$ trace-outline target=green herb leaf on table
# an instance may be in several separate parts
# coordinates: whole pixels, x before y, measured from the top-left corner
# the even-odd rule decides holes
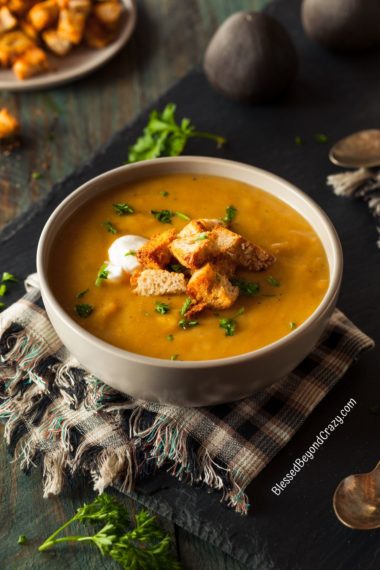
[[[114,498],[104,493],[91,502],[78,509],[76,514],[52,534],[39,548],[40,552],[46,551],[55,545],[66,542],[91,543],[97,546],[103,556],[108,556],[120,564],[125,570],[133,568],[135,570],[155,570],[162,568],[169,570],[180,570],[181,565],[171,554],[172,542],[170,536],[158,525],[156,518],[143,509],[131,518],[126,507]],[[58,536],[63,530],[74,522],[98,524],[101,528],[91,535]]]
[[[235,218],[237,214],[238,210],[232,205],[231,205],[226,208],[226,213],[224,217],[220,219],[227,225],[230,225]]]
[[[280,285],[280,281],[274,277],[272,276],[268,276],[267,278],[267,282],[273,287],[279,287]]]
[[[79,299],[86,295],[89,291],[89,288],[86,289],[81,291],[76,294],[76,298]]]
[[[314,138],[317,143],[324,144],[328,142],[328,136],[322,133],[316,133],[314,136]]]
[[[170,102],[162,112],[155,110],[151,112],[147,125],[144,129],[143,134],[139,137],[134,145],[129,148],[128,161],[130,163],[156,158],[162,156],[177,156],[182,153],[188,140],[195,137],[200,138],[207,138],[213,140],[218,146],[222,146],[227,140],[223,137],[205,132],[197,131],[194,125],[192,125],[190,120],[185,118],[178,124],[175,118],[176,105]]]
[[[175,213],[169,210],[162,209],[164,210],[151,210],[151,213],[159,222],[164,223],[171,223],[172,218],[175,214]]]
[[[113,204],[113,206],[114,211],[115,209],[116,214],[120,216],[133,214],[134,210],[131,206],[126,203],[117,203]]]
[[[219,320],[219,327],[225,330],[225,336],[233,336],[235,333],[237,323],[235,319],[243,314],[245,309],[243,307],[239,309],[239,310],[233,317],[229,318],[224,318]]]
[[[35,172],[32,172],[31,177],[33,180],[38,180],[42,178],[42,173],[37,171],[33,171]]]
[[[3,284],[0,284],[0,297],[4,296],[8,290],[8,288],[6,284],[5,283],[1,283]]]
[[[118,233],[116,228],[115,227],[112,223],[112,222],[108,220],[104,222],[103,221],[103,225],[108,232],[112,234],[116,234]]]
[[[232,285],[237,286],[241,295],[249,296],[253,296],[257,295],[260,290],[260,286],[259,283],[255,282],[251,282],[236,278],[232,278],[231,281]]]
[[[99,287],[102,285],[103,281],[108,279],[109,271],[108,269],[107,271],[107,263],[103,263],[98,272],[95,283],[96,286]]]
[[[155,304],[155,311],[160,314],[163,315],[167,314],[170,310],[170,308],[169,304],[157,301]]]
[[[27,539],[26,535],[23,534],[18,537],[18,544],[22,545],[26,544],[27,540]]]
[[[11,282],[18,283],[18,279],[15,276],[8,272],[3,272],[1,282],[3,283],[7,282]]]
[[[93,312],[94,308],[92,304],[89,304],[86,303],[82,304],[76,304],[74,308],[75,312],[79,317],[86,318]]]

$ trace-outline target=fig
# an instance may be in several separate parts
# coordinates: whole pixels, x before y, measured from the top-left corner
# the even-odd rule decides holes
[[[340,51],[351,51],[368,49],[380,43],[380,0],[303,0],[301,11],[303,27],[307,35],[316,42],[329,49]]]
[[[283,93],[289,86],[296,76],[298,65],[296,50],[287,32],[279,22],[267,14],[255,12],[237,12],[228,18],[216,31],[207,48],[204,59],[204,70],[210,84],[217,90],[229,98],[237,101],[257,103],[273,100]]]

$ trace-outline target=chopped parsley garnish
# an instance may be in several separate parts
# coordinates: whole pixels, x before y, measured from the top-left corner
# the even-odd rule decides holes
[[[38,172],[39,171],[34,171],[33,173],[32,171],[31,178],[34,180],[38,180],[42,178],[42,173]]]
[[[189,297],[187,297],[184,302],[183,306],[181,307],[180,312],[179,310],[181,316],[184,316],[190,307],[192,303],[192,299]]]
[[[237,323],[235,319],[244,313],[244,309],[243,307],[239,309],[239,310],[233,317],[229,318],[224,318],[219,320],[219,324],[220,328],[224,329],[225,333],[225,336],[233,336],[235,333],[235,331]]]
[[[290,323],[289,321],[289,326],[290,330],[293,330],[297,328],[297,326],[296,322],[292,321]]]
[[[234,279],[231,279],[231,283],[239,288],[239,291],[241,295],[249,296],[253,296],[258,294],[260,287],[259,283],[255,282],[251,282],[236,278],[232,278]]]
[[[189,221],[192,219],[189,216],[181,212],[177,211],[176,210],[175,214],[177,217],[185,221]]]
[[[175,117],[176,105],[172,103],[168,103],[162,112],[155,110],[151,112],[148,123],[144,129],[142,134],[137,140],[134,145],[129,148],[128,158],[128,162],[131,163],[163,156],[177,156],[182,154],[188,140],[195,137],[206,138],[210,139],[216,142],[218,147],[223,145],[227,140],[223,137],[205,132],[197,131],[195,127],[188,118],[184,118],[177,124]]]
[[[185,319],[181,319],[178,323],[178,326],[184,330],[186,330],[193,327],[198,325],[199,323],[198,321]]]
[[[113,206],[114,211],[115,209],[116,214],[120,216],[132,214],[134,213],[134,209],[129,205],[126,203],[117,203],[113,204]]]
[[[173,361],[178,360],[179,356],[179,354],[174,354],[172,355],[171,355],[170,359]]]
[[[207,232],[204,232],[200,233],[195,239],[194,237],[194,241],[202,241],[208,239],[208,234]]]
[[[161,302],[156,302],[155,305],[155,311],[160,314],[163,315],[167,314],[170,310],[170,308],[169,304]]]
[[[324,144],[328,142],[328,136],[322,133],[316,133],[314,136],[315,141],[318,143]]]
[[[18,544],[22,545],[26,544],[27,540],[27,537],[23,534],[19,536],[17,541],[18,543]]]
[[[101,286],[103,281],[108,279],[109,271],[108,269],[107,271],[107,263],[103,263],[98,272],[95,284],[97,287]]]
[[[231,205],[226,208],[226,213],[224,217],[220,219],[227,225],[230,225],[236,216],[238,211],[233,205]]]
[[[93,305],[84,303],[86,304],[77,304],[74,309],[76,313],[79,317],[85,318],[89,316],[93,311],[94,309]]]
[[[170,342],[174,341],[174,335],[170,334],[166,336],[166,339]]]
[[[170,266],[170,270],[177,273],[187,273],[187,268],[180,264],[171,264]]]
[[[274,277],[273,276],[269,276],[267,277],[267,281],[271,286],[275,287],[279,287],[280,285],[280,281]]]
[[[0,297],[4,296],[6,293],[8,289],[6,284],[5,283],[1,283],[3,284],[0,284]]]
[[[104,222],[103,221],[103,225],[109,233],[114,234],[118,233],[117,232],[117,230],[114,225],[113,225],[111,221],[108,220]]]
[[[88,294],[89,288],[86,289],[76,294],[76,298],[79,299],[83,297],[87,292]]]
[[[173,216],[175,215],[172,211],[163,209],[164,210],[151,210],[151,214],[160,222],[162,223],[166,223],[170,224]]]
[[[15,276],[8,272],[3,272],[1,282],[3,283],[7,282],[11,282],[18,283],[18,279]]]
[[[3,309],[4,311],[5,305],[6,307],[5,303],[1,302],[0,303],[0,313]]]
[[[129,250],[123,255],[126,256],[136,256],[136,253],[138,253],[134,250]]]
[[[160,194],[164,197],[165,197],[169,196],[169,192],[167,191],[160,191]]]

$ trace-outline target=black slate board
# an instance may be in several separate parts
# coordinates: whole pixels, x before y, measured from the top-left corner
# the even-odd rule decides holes
[[[371,469],[379,458],[380,414],[371,413],[371,408],[380,402],[379,381],[380,357],[376,349],[360,360],[311,416],[293,440],[271,463],[253,483],[249,490],[252,506],[249,517],[241,517],[220,503],[217,494],[190,488],[163,473],[139,486],[138,499],[150,508],[224,550],[253,569],[369,570],[380,567],[380,531],[358,532],[347,529],[337,521],[332,511],[331,500],[336,485],[347,474]],[[343,244],[345,259],[345,271],[339,307],[371,336],[380,342],[380,252],[376,247],[376,230],[366,207],[362,204],[336,198],[325,186],[326,175],[335,170],[327,161],[327,145],[315,143],[314,133],[325,132],[331,141],[360,128],[380,128],[380,76],[379,71],[380,53],[364,54],[347,58],[326,53],[304,37],[299,20],[299,0],[284,0],[271,6],[270,11],[284,23],[296,42],[301,61],[299,78],[286,101],[279,104],[249,108],[229,102],[210,90],[200,70],[192,72],[169,91],[153,108],[174,100],[177,104],[179,114],[191,117],[199,128],[223,134],[229,139],[229,145],[220,151],[207,141],[192,141],[187,148],[187,154],[220,156],[253,164],[272,171],[290,180],[311,195],[332,218]],[[0,268],[25,276],[35,270],[35,250],[42,226],[56,205],[69,193],[88,179],[125,161],[128,146],[136,139],[147,119],[148,110],[134,124],[123,129],[82,168],[54,187],[45,201],[5,229],[0,236]],[[280,480],[313,442],[320,431],[335,417],[350,398],[355,398],[357,406],[285,491],[278,497],[271,492],[271,487]],[[300,135],[306,143],[301,147],[294,144],[295,135]],[[22,290],[19,286],[7,300],[15,300]]]

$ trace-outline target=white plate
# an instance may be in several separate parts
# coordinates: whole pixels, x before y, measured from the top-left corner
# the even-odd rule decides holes
[[[137,12],[135,0],[121,0],[125,6],[125,10],[122,16],[119,34],[113,43],[102,49],[92,49],[85,46],[81,46],[73,48],[72,52],[65,57],[61,58],[55,57],[49,53],[49,60],[54,70],[32,78],[19,81],[11,69],[3,70],[0,69],[0,89],[8,91],[29,91],[48,88],[79,79],[93,71],[113,57],[126,43],[130,37],[135,27]]]

